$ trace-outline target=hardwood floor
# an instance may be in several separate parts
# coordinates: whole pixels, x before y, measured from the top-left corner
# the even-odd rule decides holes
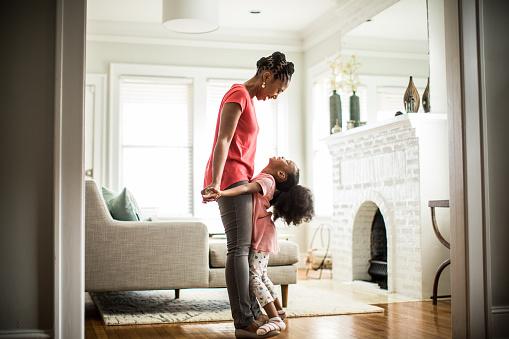
[[[433,306],[431,302],[406,302],[376,305],[384,308],[385,313],[353,315],[291,318],[287,320],[287,329],[276,338],[281,339],[298,339],[375,338],[451,338],[451,313],[450,300],[440,300],[437,306]],[[96,338],[206,338],[234,338],[233,323],[205,323],[180,325],[176,324],[154,325],[120,326],[105,326],[93,304],[86,304],[86,323],[85,338],[89,339]]]
[[[439,300],[438,305],[433,306],[431,301],[402,302],[374,304],[384,309],[384,313],[332,316],[290,318],[286,320],[287,329],[275,338],[282,339],[336,339],[357,338],[361,339],[388,338],[451,338],[451,307],[450,300]],[[151,338],[216,338],[235,339],[233,324],[229,322],[217,322],[186,324],[140,325],[120,326],[105,326],[94,304],[89,302],[85,306],[85,339],[117,338],[122,339],[136,338],[140,339]],[[299,270],[299,280],[307,280],[304,270]],[[330,271],[324,271],[323,280],[330,278]]]

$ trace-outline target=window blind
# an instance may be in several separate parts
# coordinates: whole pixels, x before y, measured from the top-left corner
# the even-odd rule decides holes
[[[193,149],[192,139],[191,84],[190,79],[145,77],[121,77],[119,89],[119,120],[120,154],[119,175],[121,185],[128,188],[136,198],[143,215],[161,218],[168,217],[184,217],[192,215],[193,187],[192,183],[193,173],[192,159]]]

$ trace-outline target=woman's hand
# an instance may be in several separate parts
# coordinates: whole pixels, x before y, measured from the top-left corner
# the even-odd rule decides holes
[[[201,192],[202,198],[202,202],[205,203],[213,201],[217,201],[221,195],[220,192],[219,185],[212,184],[204,188]]]

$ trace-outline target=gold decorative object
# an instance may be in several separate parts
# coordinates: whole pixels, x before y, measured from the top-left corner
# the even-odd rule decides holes
[[[406,113],[415,112],[413,113],[418,112],[419,107],[420,103],[420,97],[418,92],[413,82],[413,78],[411,75],[410,77],[408,86],[404,95],[404,105]]]
[[[422,99],[422,103],[425,114],[430,112],[430,101],[429,82],[429,78],[428,76],[427,85],[423,94]]]

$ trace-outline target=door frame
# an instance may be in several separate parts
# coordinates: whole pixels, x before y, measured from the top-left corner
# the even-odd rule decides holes
[[[84,181],[83,177],[84,153],[84,101],[86,26],[86,0],[57,0],[57,34],[55,116],[55,183],[54,192],[55,240],[54,244],[55,266],[54,338],[84,338]],[[469,238],[466,228],[466,206],[472,202],[466,200],[465,164],[465,148],[464,103],[463,99],[464,87],[462,76],[463,67],[462,62],[463,52],[460,37],[462,3],[470,0],[444,0],[445,9],[446,55],[449,121],[449,136],[450,168],[456,170],[450,176],[451,224],[451,277],[452,303],[452,333],[454,338],[465,338],[469,336],[470,319],[469,312],[469,294],[467,272],[469,247],[482,245],[482,238]]]
[[[447,90],[448,100],[449,148],[449,174],[450,196],[451,268],[451,304],[452,338],[467,338],[468,319],[467,312],[467,279],[466,274],[467,270],[467,235],[465,231],[464,171],[463,118],[461,68],[461,58],[459,20],[459,0],[444,0],[444,10]],[[457,169],[452,176],[452,169]]]
[[[54,338],[84,338],[84,333],[84,157],[84,109],[86,22],[86,0],[56,0],[56,49],[55,72],[54,159],[54,304]]]

